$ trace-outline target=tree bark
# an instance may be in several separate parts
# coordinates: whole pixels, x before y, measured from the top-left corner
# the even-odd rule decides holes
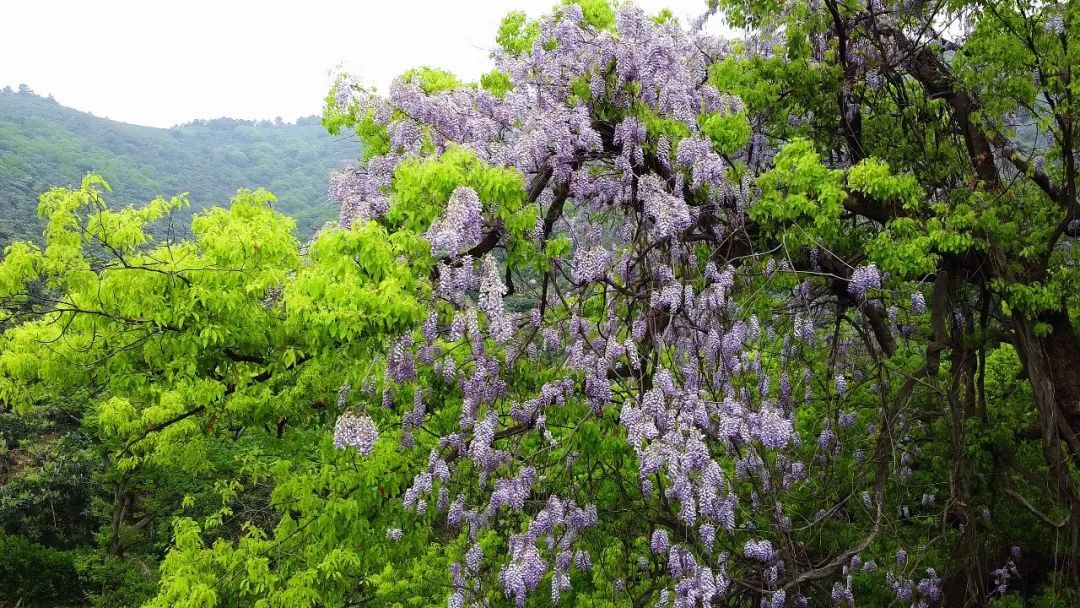
[[[1071,471],[1070,460],[1077,458],[1077,414],[1080,409],[1080,349],[1066,313],[1051,314],[1051,334],[1040,338],[1035,330],[1035,323],[1018,312],[1013,315],[1017,349],[1031,385],[1041,433],[1042,452],[1049,468],[1049,481],[1053,486],[1050,491],[1069,508],[1069,537],[1064,569],[1074,587],[1080,587],[1080,502]]]

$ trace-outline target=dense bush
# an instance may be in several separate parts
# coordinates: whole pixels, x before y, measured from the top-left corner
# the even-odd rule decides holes
[[[79,578],[75,563],[76,554],[38,545],[24,538],[0,533],[0,580],[4,581],[0,588],[0,600],[14,604],[21,600],[24,605],[49,605],[53,602],[80,597]]]

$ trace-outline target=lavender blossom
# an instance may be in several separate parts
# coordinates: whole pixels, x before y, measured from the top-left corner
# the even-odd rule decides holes
[[[882,276],[875,264],[869,264],[868,266],[860,267],[855,269],[849,282],[848,291],[859,300],[865,300],[867,291],[872,290],[880,289]]]
[[[464,249],[477,245],[483,237],[482,205],[476,192],[471,188],[460,186],[454,190],[448,202],[444,214],[434,221],[424,237],[432,246],[433,253],[441,256],[458,254]]]
[[[768,563],[774,560],[777,556],[771,542],[767,540],[750,540],[745,543],[744,550],[744,556],[750,559],[763,563]]]
[[[917,291],[912,294],[911,299],[911,309],[914,314],[922,314],[925,312],[926,306],[925,298],[922,292]]]
[[[651,232],[654,240],[663,240],[690,227],[692,220],[689,208],[684,200],[668,193],[662,181],[651,173],[641,178],[639,186],[644,202],[646,212],[652,221]]]
[[[370,454],[378,437],[378,432],[371,418],[365,415],[357,415],[347,411],[339,417],[335,426],[333,443],[336,449],[344,449],[352,447],[358,450],[361,454],[366,455]]]

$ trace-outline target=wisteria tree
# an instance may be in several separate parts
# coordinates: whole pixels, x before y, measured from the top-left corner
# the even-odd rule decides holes
[[[403,446],[413,446],[417,429],[431,435],[430,463],[404,495],[405,507],[446,509],[446,526],[469,538],[464,564],[453,564],[451,606],[480,600],[497,588],[520,605],[543,585],[555,602],[609,545],[593,538],[622,540],[612,589],[634,603],[807,602],[809,597],[853,604],[856,586],[890,588],[896,601],[927,605],[941,601],[941,557],[963,555],[963,566],[947,572],[958,596],[983,602],[1016,575],[1015,550],[980,543],[980,521],[993,517],[973,463],[989,454],[1016,466],[987,471],[1051,488],[1045,499],[1066,515],[1055,530],[1077,530],[1075,468],[1080,354],[1067,297],[1076,280],[1068,240],[1076,231],[1070,34],[1064,9],[1050,5],[877,3],[727,3],[724,9],[754,34],[734,44],[699,34],[701,20],[685,29],[665,15],[649,18],[631,5],[614,11],[601,3],[568,4],[535,23],[516,13],[502,23],[495,70],[471,87],[433,70],[406,74],[383,99],[343,79],[331,94],[328,124],[356,128],[369,147],[366,165],[334,182],[344,226],[371,221],[424,234],[437,261],[430,317],[417,340],[407,335],[392,346],[382,391],[413,393],[417,406],[403,419]],[[990,413],[985,392],[987,356],[1018,359],[1030,382],[1033,409]],[[1032,419],[1026,448],[1001,454],[1004,437],[980,438],[1017,422]],[[480,539],[490,530],[505,538],[509,559],[485,563]],[[1075,584],[1078,534],[1051,548]],[[456,408],[456,425],[424,425],[424,411]],[[1031,469],[1017,461],[1038,444],[1044,458]],[[941,536],[952,546],[940,553],[927,550]],[[508,309],[505,294],[515,294],[521,311]],[[522,180],[507,189],[508,169]],[[1017,503],[1046,518],[1022,496]]]
[[[721,0],[691,24],[598,0],[562,3],[537,21],[512,12],[500,26],[492,71],[473,84],[429,67],[403,74],[384,97],[343,75],[328,95],[325,121],[331,132],[356,131],[365,158],[335,176],[329,188],[342,216],[301,253],[278,229],[269,232],[280,271],[253,245],[226,239],[230,227],[278,217],[245,198],[232,221],[199,219],[215,237],[194,248],[215,270],[260,271],[259,280],[234,282],[161,251],[133,263],[140,240],[112,250],[114,265],[51,284],[89,302],[104,273],[146,273],[160,297],[139,305],[171,309],[147,329],[185,346],[183,368],[100,345],[148,384],[109,383],[97,414],[127,475],[177,459],[184,440],[236,456],[220,489],[221,509],[178,519],[155,605],[665,606],[978,605],[1041,594],[1046,602],[1069,602],[1080,582],[1080,343],[1077,336],[1076,195],[1076,6],[1037,2],[768,2]],[[28,355],[4,366],[6,394],[32,403],[61,361]],[[75,253],[8,254],[0,284],[12,299],[40,266],[62,276]],[[91,307],[63,311],[48,323],[10,329],[5,340],[56,340],[65,320],[117,316]],[[268,486],[257,515],[237,520],[238,495]],[[746,33],[728,41],[705,33],[704,23],[724,17]],[[140,309],[108,326],[122,336],[150,314]],[[207,291],[218,280],[228,297],[204,312]],[[85,342],[102,330],[97,320],[76,326]],[[76,220],[62,216],[58,234],[74,240]],[[176,324],[178,304],[197,332]]]
[[[383,99],[342,79],[332,93],[328,124],[357,128],[369,153],[364,168],[339,174],[331,190],[342,205],[342,227],[372,222],[424,235],[435,260],[429,317],[419,334],[394,341],[379,388],[386,403],[413,400],[400,423],[402,447],[431,454],[402,497],[404,505],[460,536],[463,555],[450,566],[450,606],[477,603],[502,594],[520,607],[535,592],[557,603],[568,592],[639,603],[710,605],[725,598],[777,606],[818,596],[853,603],[855,576],[888,578],[900,599],[940,600],[939,576],[925,564],[882,567],[860,557],[894,517],[888,495],[900,448],[895,391],[906,390],[882,360],[898,348],[828,326],[838,281],[844,305],[886,328],[882,274],[872,263],[856,268],[833,252],[848,198],[843,171],[824,166],[806,141],[780,154],[716,67],[762,52],[702,36],[664,16],[650,18],[631,5],[614,12],[603,3],[567,4],[537,23],[512,14],[502,25],[495,69],[473,88],[431,69],[406,74]],[[914,185],[877,164],[871,177],[915,199]],[[779,233],[801,214],[818,217],[797,236]],[[925,312],[917,305],[892,321],[912,322]],[[366,415],[397,424],[365,401]]]

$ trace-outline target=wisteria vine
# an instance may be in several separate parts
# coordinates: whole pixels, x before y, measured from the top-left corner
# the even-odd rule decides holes
[[[590,465],[617,475],[625,470],[585,452],[576,435],[590,420],[621,439],[637,476],[619,487],[647,551],[637,556],[636,581],[616,580],[616,590],[654,593],[661,605],[708,606],[724,597],[758,598],[768,607],[805,606],[816,584],[838,605],[854,605],[853,573],[876,573],[895,591],[896,599],[928,605],[940,600],[939,578],[898,556],[896,566],[884,569],[860,557],[890,515],[882,511],[896,421],[885,407],[878,421],[841,407],[854,391],[888,391],[873,375],[850,365],[846,352],[875,350],[830,331],[819,287],[797,271],[823,274],[817,248],[780,263],[756,253],[748,211],[757,196],[754,179],[770,167],[773,152],[739,99],[710,85],[709,67],[736,53],[772,53],[768,39],[740,48],[671,20],[653,20],[631,4],[617,9],[613,28],[589,23],[578,4],[567,4],[539,22],[528,48],[495,52],[495,67],[508,81],[503,91],[463,85],[428,91],[420,74],[399,78],[384,99],[342,78],[333,97],[337,110],[386,132],[385,144],[359,170],[345,170],[334,177],[329,194],[340,204],[343,228],[375,221],[401,228],[393,197],[401,168],[463,150],[486,166],[516,171],[533,227],[523,233],[509,228],[497,205],[469,185],[456,185],[435,216],[420,228],[437,261],[432,277],[431,315],[420,332],[397,339],[386,353],[385,401],[393,407],[395,394],[413,396],[402,417],[403,449],[414,448],[413,430],[426,429],[432,411],[458,406],[456,428],[438,437],[402,503],[420,515],[433,508],[445,525],[469,538],[468,548],[452,567],[449,606],[482,605],[489,584],[520,607],[547,579],[552,603],[572,588],[575,572],[589,572],[597,561],[585,539],[613,505],[596,503],[595,484],[576,481]],[[800,487],[827,474],[840,454],[851,454],[869,480],[861,497],[802,522],[791,519]],[[808,556],[801,538],[855,516],[871,534],[831,556]],[[869,264],[839,274],[854,305],[868,311],[880,309],[887,276]],[[369,452],[376,436],[371,416],[347,411],[338,422],[334,445]],[[515,251],[547,252],[560,241],[571,247],[535,268],[510,260]],[[505,534],[504,556],[485,555],[478,539],[489,529]],[[894,326],[927,309],[922,293],[915,293],[904,310],[888,313]],[[827,382],[814,378],[811,363],[824,354],[832,362]],[[757,305],[762,290],[789,314],[770,314]],[[528,303],[523,311],[508,308],[510,290]]]

